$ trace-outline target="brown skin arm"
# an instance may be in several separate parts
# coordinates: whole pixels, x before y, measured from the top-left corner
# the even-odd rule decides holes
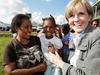
[[[4,67],[5,75],[11,75],[11,72],[16,68],[15,63],[10,63],[9,65],[5,65]]]
[[[34,67],[26,69],[16,69],[16,67],[15,63],[12,63],[8,65],[5,65],[4,69],[5,71],[5,75],[32,75],[37,72],[42,72],[46,70],[46,65],[43,63],[40,64]]]

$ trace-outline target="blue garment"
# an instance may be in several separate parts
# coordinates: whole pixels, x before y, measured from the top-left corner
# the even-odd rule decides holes
[[[60,67],[59,67],[54,64],[51,64],[47,65],[47,70],[45,71],[45,75],[62,75],[62,71]]]
[[[70,31],[69,33],[62,38],[62,40],[63,44],[65,43],[63,42],[68,42],[72,39],[73,35]],[[66,53],[69,54],[69,49],[68,45],[65,45],[63,47],[63,51],[66,55]]]

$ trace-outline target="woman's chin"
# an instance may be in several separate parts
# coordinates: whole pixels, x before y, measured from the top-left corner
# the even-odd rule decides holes
[[[80,33],[84,30],[82,29],[76,29],[75,32]]]

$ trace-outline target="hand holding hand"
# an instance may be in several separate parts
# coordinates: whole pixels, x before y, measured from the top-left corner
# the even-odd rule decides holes
[[[52,43],[50,42],[49,41],[48,48],[48,52],[50,52],[54,54],[55,54],[56,49]]]
[[[58,66],[62,67],[63,63],[64,63],[58,53],[55,51],[55,54],[54,54],[50,52],[49,53],[49,57],[52,59],[49,61],[57,65]]]

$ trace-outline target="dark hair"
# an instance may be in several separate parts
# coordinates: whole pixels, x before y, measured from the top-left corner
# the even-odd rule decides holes
[[[54,18],[51,14],[49,17],[42,18],[43,22],[43,25],[45,20],[50,20],[56,27],[56,23]]]
[[[64,34],[65,35],[69,33],[70,32],[70,28],[68,22],[66,25],[65,23],[62,27],[62,31]]]
[[[16,29],[20,27],[23,21],[23,20],[28,19],[29,20],[30,19],[27,15],[23,14],[18,14],[15,16],[14,17],[12,20],[11,25],[11,31],[12,33],[16,33]]]
[[[96,21],[98,25],[99,23],[99,19],[93,19],[92,22]]]

